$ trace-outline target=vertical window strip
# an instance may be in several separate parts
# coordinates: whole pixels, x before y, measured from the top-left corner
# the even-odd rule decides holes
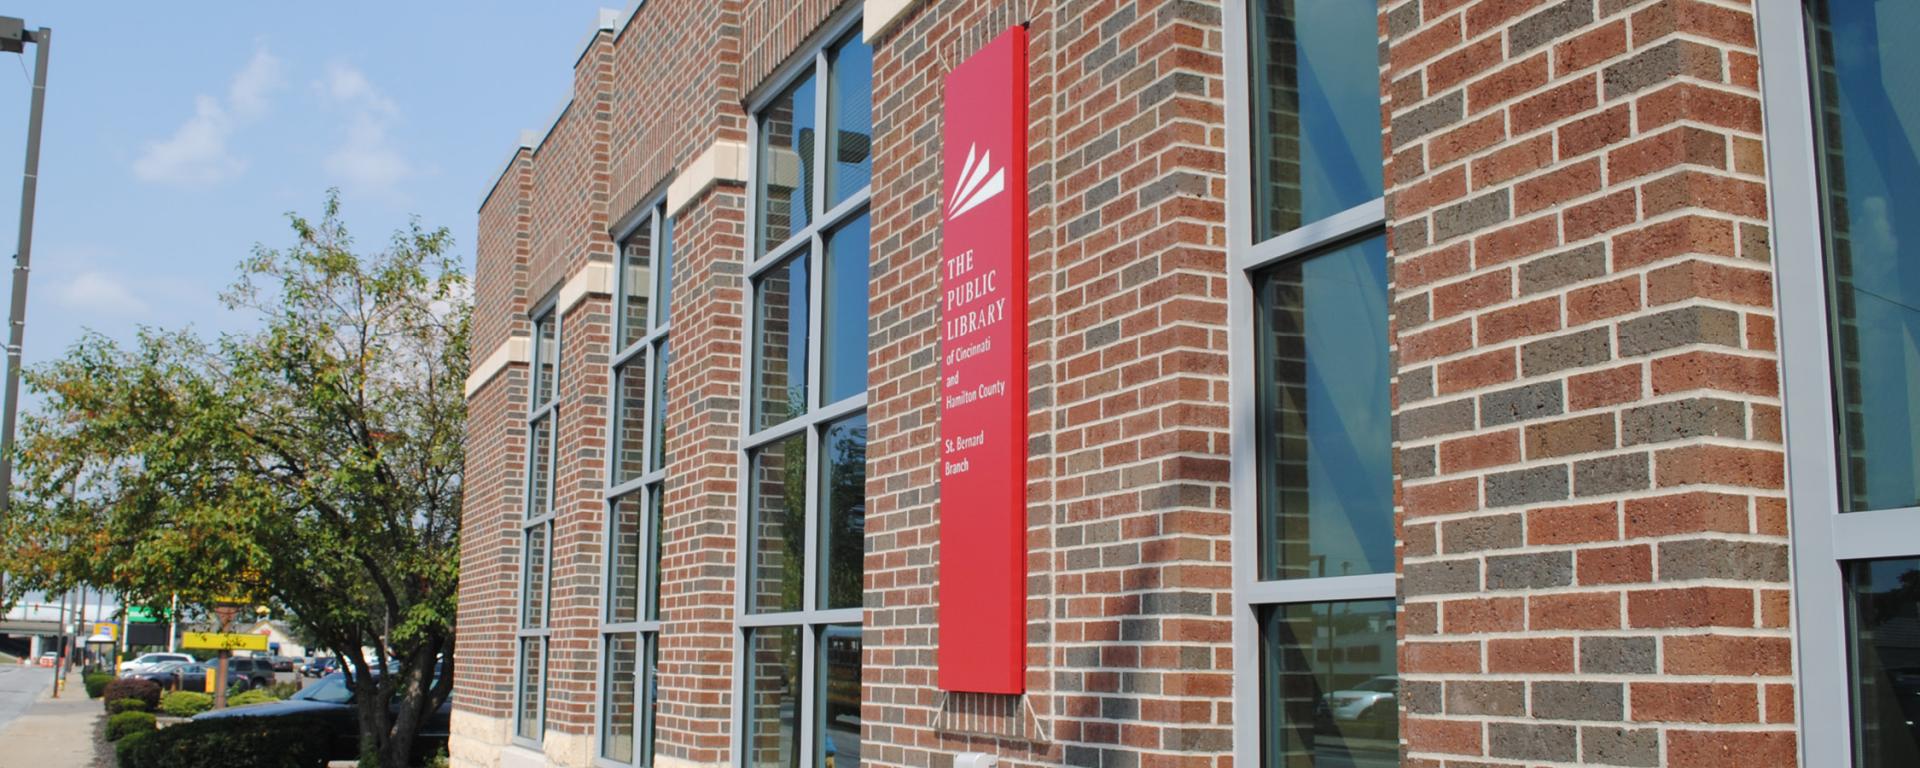
[[[867,352],[872,55],[852,19],[796,73],[755,115],[752,252],[742,445],[740,639],[736,753],[743,764],[806,767],[858,764],[860,615],[863,591]]]

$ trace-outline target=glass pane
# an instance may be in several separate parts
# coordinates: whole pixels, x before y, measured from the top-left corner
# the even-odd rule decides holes
[[[541,736],[541,720],[544,708],[542,681],[544,673],[544,638],[533,637],[520,639],[520,674],[518,698],[519,702],[516,724],[516,735],[524,738],[538,740]]]
[[[824,405],[865,392],[867,381],[869,258],[870,216],[863,213],[832,233],[827,244],[826,264],[827,272],[823,301],[825,332],[822,340]]]
[[[645,557],[647,573],[646,586],[647,596],[645,618],[649,620],[659,619],[662,551],[662,488],[658,483],[647,488],[648,510],[647,520],[648,530],[648,543]]]
[[[851,34],[829,52],[829,126],[832,131],[827,172],[829,195],[827,208],[845,200],[865,187],[871,179],[872,89],[872,49],[865,43],[860,33]]]
[[[610,541],[607,621],[615,623],[624,623],[638,620],[640,577],[643,560],[641,531],[644,497],[636,492],[613,499],[610,503],[609,535]]]
[[[646,709],[640,725],[641,738],[640,745],[641,765],[653,765],[656,724],[659,712],[660,694],[658,673],[659,638],[657,634],[650,634],[645,637],[645,673]]]
[[[1906,42],[1920,25],[1920,1],[1838,2],[1819,0],[1810,4],[1818,114],[1815,121],[1821,174],[1841,456],[1840,469],[1843,512],[1920,506],[1920,250],[1920,173],[1920,92],[1912,79],[1920,69],[1920,48]]]
[[[763,253],[784,242],[807,225],[813,211],[814,146],[816,129],[815,77],[810,69],[807,74],[773,101],[761,115],[757,173],[759,206],[757,213],[759,228],[756,253]]]
[[[824,496],[820,549],[822,576],[821,598],[825,609],[856,608],[863,606],[865,465],[867,438],[867,418],[864,414],[828,426],[821,441],[825,459]]]
[[[652,291],[650,266],[653,237],[653,221],[642,224],[626,242],[622,250],[621,271],[619,277],[622,299],[619,312],[616,349],[623,349],[644,337],[648,329],[649,313],[649,301]]]
[[[751,520],[747,545],[750,553],[748,606],[754,613],[801,610],[803,596],[806,471],[806,441],[804,432],[760,449],[753,455],[749,487]]]
[[[757,343],[754,351],[755,413],[754,429],[758,430],[778,424],[807,410],[807,365],[809,310],[809,259],[803,251],[776,266],[757,281],[754,306]]]
[[[549,564],[547,535],[548,525],[543,523],[527,529],[524,534],[525,545],[523,566],[522,627],[540,627],[546,624],[546,605],[548,597],[547,569]]]
[[[1252,128],[1255,159],[1255,203],[1256,241],[1264,240],[1383,195],[1377,16],[1375,4],[1329,0],[1251,0]]]
[[[860,712],[861,696],[861,665],[862,635],[859,626],[833,626],[824,629],[822,639],[822,660],[817,668],[822,671],[820,698],[817,705],[820,719],[815,732],[816,755],[814,764],[820,766],[861,766]]]
[[[671,365],[671,350],[667,339],[662,339],[655,351],[655,364],[652,401],[653,414],[649,426],[651,445],[649,466],[655,468],[664,466],[666,455],[664,441],[665,433],[663,427],[666,415],[666,398],[667,375]]]
[[[536,409],[551,400],[556,388],[557,364],[557,333],[551,316],[536,322],[536,342],[534,357],[537,367],[537,373],[535,377],[532,403]]]
[[[1273,768],[1399,766],[1394,604],[1391,600],[1340,603],[1310,603],[1269,606],[1261,609],[1261,764]]]
[[[1898,559],[1848,564],[1850,614],[1849,641],[1854,704],[1855,767],[1860,768],[1901,768],[1920,765],[1920,701],[1920,559]]]
[[[529,450],[529,474],[526,516],[530,518],[542,516],[551,511],[552,502],[553,418],[550,414],[533,423],[531,444]]]
[[[800,746],[797,726],[799,717],[801,682],[801,640],[798,627],[754,628],[748,645],[745,756],[747,765],[757,768],[794,768],[800,764]]]
[[[601,756],[621,763],[632,763],[634,756],[636,700],[637,645],[635,636],[630,634],[606,635],[606,648],[602,734]]]
[[[1260,555],[1261,579],[1275,579],[1391,573],[1394,567],[1385,241],[1377,238],[1304,259],[1293,259],[1253,275],[1256,309]]]
[[[659,299],[654,308],[654,325],[665,325],[670,318],[671,304],[675,287],[674,252],[675,248],[674,231],[674,221],[672,217],[661,215],[658,219],[660,229],[657,256],[660,274],[659,279]]]
[[[645,471],[644,455],[645,419],[647,412],[649,382],[646,355],[642,353],[634,356],[616,372],[613,431],[613,447],[611,483],[616,485],[638,479]]]

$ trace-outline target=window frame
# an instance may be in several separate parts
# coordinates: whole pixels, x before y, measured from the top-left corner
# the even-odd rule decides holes
[[[596,656],[602,667],[595,681],[593,764],[610,768],[637,768],[653,765],[653,755],[642,752],[657,724],[649,721],[656,686],[650,685],[663,623],[656,610],[649,619],[650,597],[660,595],[654,568],[663,556],[658,539],[665,524],[655,525],[654,508],[657,497],[664,519],[666,460],[653,462],[656,406],[656,379],[666,375],[659,362],[672,328],[671,303],[661,312],[659,301],[673,279],[660,268],[660,254],[673,251],[671,215],[665,205],[663,188],[637,207],[631,221],[613,233],[619,246],[614,268],[610,339],[619,344],[624,330],[627,291],[626,244],[644,231],[649,235],[646,324],[645,332],[608,356],[610,407],[606,408],[608,448],[603,466],[601,575]],[[611,636],[632,635],[636,655],[634,688],[633,757],[628,763],[605,757],[611,671],[607,664]],[[634,621],[612,621],[614,549],[613,520],[620,503],[631,500],[640,503],[639,574],[635,581],[637,603]],[[618,381],[638,363],[645,376],[646,400],[639,419],[628,419],[629,426],[640,429],[642,472],[631,480],[619,481],[618,467],[621,462],[621,408],[610,404],[622,396]]]
[[[525,418],[527,467],[520,496],[524,507],[517,529],[521,556],[515,593],[513,700],[510,731],[512,744],[541,750],[547,723],[548,687],[550,667],[554,533],[558,516],[557,496],[558,425],[564,338],[563,310],[557,306],[557,299],[548,299],[528,314],[532,330],[529,343],[529,367],[528,412]],[[544,533],[542,589],[547,593],[540,606],[543,614],[537,626],[529,626],[526,614],[530,566],[527,543],[535,528]],[[538,692],[538,713],[532,735],[521,732],[520,715],[524,702],[525,655],[521,647],[529,641],[541,645]],[[549,431],[545,507],[545,514],[530,515],[537,464],[532,458],[538,443],[537,432],[543,425]],[[541,366],[546,360],[540,355],[541,326],[551,322],[554,340],[551,350],[554,372],[551,392],[540,389]]]
[[[1313,257],[1372,236],[1386,236],[1385,195],[1256,242],[1255,184],[1252,117],[1254,77],[1248,0],[1230,0],[1222,6],[1227,136],[1228,195],[1226,210],[1227,238],[1231,528],[1234,669],[1253,672],[1253,676],[1237,675],[1233,695],[1233,755],[1250,766],[1263,766],[1262,737],[1263,732],[1261,608],[1285,604],[1340,603],[1397,599],[1398,572],[1264,581],[1260,579],[1259,462],[1257,439],[1259,386],[1253,273],[1265,267]]]
[[[1920,557],[1920,507],[1843,512],[1830,317],[1829,279],[1814,121],[1818,119],[1814,100],[1804,0],[1759,0],[1754,7],[1762,75],[1761,89],[1771,221],[1784,424],[1794,616],[1793,660],[1797,686],[1796,705],[1801,765],[1853,765],[1855,720],[1845,570],[1849,562],[1890,558]]]
[[[746,253],[743,336],[741,420],[736,462],[741,469],[737,502],[735,584],[749,584],[752,555],[748,534],[754,516],[753,463],[757,451],[804,433],[806,448],[803,590],[801,610],[756,613],[747,588],[736,589],[730,748],[732,766],[747,766],[746,745],[751,726],[747,669],[755,630],[797,627],[802,662],[797,718],[801,768],[815,768],[815,722],[821,703],[814,690],[821,684],[822,635],[829,626],[848,625],[864,629],[863,608],[820,609],[820,542],[822,436],[834,423],[866,412],[867,389],[836,402],[822,403],[825,362],[821,357],[825,316],[824,300],[828,236],[871,210],[872,181],[829,208],[828,140],[817,138],[813,145],[812,208],[806,226],[794,229],[782,243],[767,243],[760,253],[760,146],[764,113],[792,84],[809,75],[815,76],[814,118],[822,133],[835,127],[829,123],[831,76],[829,50],[849,37],[861,35],[859,4],[849,4],[798,48],[793,58],[757,89],[745,104],[748,118]],[[758,329],[758,280],[776,271],[788,257],[805,252],[808,258],[807,409],[765,429],[756,429]]]

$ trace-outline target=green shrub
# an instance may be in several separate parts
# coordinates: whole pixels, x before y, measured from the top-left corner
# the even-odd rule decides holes
[[[116,741],[125,736],[138,731],[153,731],[156,727],[156,719],[154,715],[146,712],[123,712],[109,717],[105,729],[106,738],[110,741]]]
[[[254,689],[228,697],[228,706],[237,707],[270,702],[279,701],[279,697],[273,696],[267,689]]]
[[[103,705],[111,710],[114,701],[127,698],[137,698],[145,703],[148,710],[158,707],[161,693],[159,685],[152,681],[140,678],[119,678],[109,682],[102,691]]]
[[[284,700],[290,698],[302,688],[299,682],[277,682],[267,688],[266,691],[276,699]]]
[[[83,684],[89,698],[100,698],[108,684],[116,678],[112,674],[93,673],[83,676]]]
[[[107,710],[110,715],[133,711],[144,712],[148,709],[147,703],[142,699],[136,698],[125,698],[115,700],[107,705]]]
[[[211,709],[213,704],[213,697],[208,694],[190,691],[174,691],[166,694],[159,703],[159,711],[171,716],[182,717],[189,717]]]
[[[135,731],[127,734],[114,744],[114,748],[116,759],[116,765],[125,768],[130,765],[128,755],[142,749],[142,743],[151,739],[156,735],[156,731]]]
[[[120,768],[324,768],[341,726],[337,720],[318,714],[281,717],[226,717],[180,723],[149,734],[131,736],[116,747]],[[340,755],[334,759],[343,759],[351,755]]]

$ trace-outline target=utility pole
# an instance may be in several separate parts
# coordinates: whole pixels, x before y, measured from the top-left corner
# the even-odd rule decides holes
[[[14,444],[33,225],[51,33],[47,26],[28,32],[22,19],[0,16],[0,51],[23,53],[25,43],[32,42],[36,49],[36,63],[32,91],[23,182],[16,263],[13,271],[8,343],[6,349],[6,373],[4,415],[0,417],[0,524],[10,519]],[[4,575],[0,573],[0,595],[4,595]]]

